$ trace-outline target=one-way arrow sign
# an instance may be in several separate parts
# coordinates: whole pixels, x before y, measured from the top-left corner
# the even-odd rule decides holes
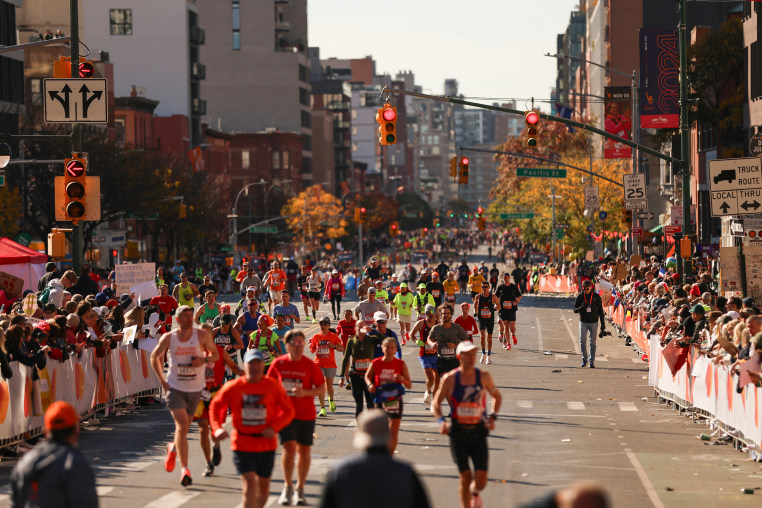
[[[637,216],[638,219],[642,219],[649,220],[654,218],[654,214],[651,212],[639,212],[638,211]]]
[[[745,210],[748,212],[750,208],[751,208],[756,211],[761,205],[756,199],[751,203],[747,201],[744,201],[744,203],[740,205]]]
[[[106,123],[108,120],[107,79],[44,79],[44,90],[43,94],[45,115],[44,120],[48,123]]]

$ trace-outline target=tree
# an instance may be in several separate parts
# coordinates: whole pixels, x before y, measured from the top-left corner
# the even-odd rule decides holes
[[[366,208],[366,216],[367,226],[371,229],[377,229],[384,228],[392,221],[397,218],[398,212],[399,204],[390,197],[383,194],[374,192],[366,195],[361,198],[359,206]]]
[[[397,196],[396,200],[399,204],[399,221],[401,230],[408,230],[419,229],[431,225],[434,217],[434,212],[429,204],[416,192],[407,192]]]
[[[346,235],[348,222],[344,214],[344,210],[339,199],[329,193],[324,192],[321,186],[317,185],[308,188],[289,200],[282,209],[281,213],[286,219],[288,227],[294,234],[293,243],[303,247],[313,238],[321,238],[336,239]]]

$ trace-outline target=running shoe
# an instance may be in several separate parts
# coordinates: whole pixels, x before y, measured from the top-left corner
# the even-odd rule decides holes
[[[334,413],[336,410],[336,405],[334,401],[335,400],[329,399],[329,406],[330,412]]]
[[[423,403],[427,408],[430,402],[431,396],[429,392],[425,392],[423,399]]]
[[[325,407],[322,407],[318,414],[319,417],[325,417],[326,415],[326,411]]]
[[[215,467],[214,466],[212,462],[207,462],[206,468],[203,474],[204,477],[208,477],[213,475]]]
[[[305,506],[308,504],[305,496],[304,489],[300,488],[296,490],[296,505],[299,506]]]
[[[212,452],[212,464],[215,466],[219,466],[221,462],[221,451],[220,446],[214,446]]]
[[[491,355],[487,355],[486,358],[485,364],[492,364]]]
[[[351,382],[347,382],[345,386],[346,391],[347,390],[351,390],[352,389]]]
[[[314,318],[312,318],[311,322],[313,323],[311,324],[316,324],[317,322],[318,321]]]
[[[171,472],[174,470],[176,459],[176,451],[173,443],[169,443],[167,446],[167,456],[165,462],[165,469],[167,472]]]
[[[500,343],[501,343],[505,342],[505,338],[503,333],[500,333],[498,338]]]
[[[479,495],[479,494],[474,492],[473,494],[472,492],[471,504],[471,508],[483,508],[483,503],[482,499]]]
[[[279,495],[278,503],[281,505],[291,506],[293,503],[294,492],[293,487],[284,485],[283,490],[280,496]]]
[[[510,341],[506,341],[504,345],[504,349],[508,351],[511,350],[511,346]]]
[[[182,473],[181,484],[184,488],[192,484],[192,479],[190,473],[190,471],[186,468],[184,468]]]
[[[517,343],[517,338],[515,334],[513,336],[513,344],[516,345]]]
[[[484,364],[485,363],[486,355],[484,354],[482,354],[479,361],[480,364]]]

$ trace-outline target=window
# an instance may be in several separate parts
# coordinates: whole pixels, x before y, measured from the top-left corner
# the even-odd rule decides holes
[[[310,113],[305,111],[301,111],[301,126],[305,128],[310,128],[311,126],[311,117]]]
[[[110,35],[132,35],[133,31],[132,26],[132,9],[109,9],[110,21]]]
[[[272,155],[272,169],[276,170],[281,169],[281,152],[277,151],[278,150],[273,150]]]
[[[42,78],[31,78],[30,83],[31,101],[33,105],[43,106],[42,95]]]
[[[249,169],[250,167],[250,151],[246,150],[242,150],[241,152],[242,160],[242,169]]]
[[[283,169],[290,169],[290,156],[288,151],[283,151],[282,154],[282,165]]]
[[[240,0],[232,0],[232,32],[233,50],[237,51],[241,49],[240,32]]]

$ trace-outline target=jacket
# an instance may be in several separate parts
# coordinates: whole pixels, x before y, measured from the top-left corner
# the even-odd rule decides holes
[[[47,288],[50,289],[47,301],[49,303],[54,303],[57,308],[61,308],[63,303],[63,293],[65,290],[62,283],[60,279],[56,278],[49,281]]]
[[[72,295],[76,294],[80,294],[84,297],[91,295],[96,295],[99,291],[98,287],[98,283],[93,280],[88,273],[80,275],[78,279],[76,284],[72,285],[68,290]]]
[[[79,450],[70,445],[50,440],[42,443],[23,456],[11,473],[11,485],[10,508],[50,508],[61,507],[98,508],[98,501],[94,473],[88,462]]]
[[[605,330],[605,321],[601,298],[597,293],[592,292],[592,300],[590,306],[590,312],[587,311],[588,306],[586,302],[584,293],[581,293],[577,296],[574,307],[574,312],[580,315],[580,321],[584,323],[594,323],[600,320],[601,326],[601,330]]]

